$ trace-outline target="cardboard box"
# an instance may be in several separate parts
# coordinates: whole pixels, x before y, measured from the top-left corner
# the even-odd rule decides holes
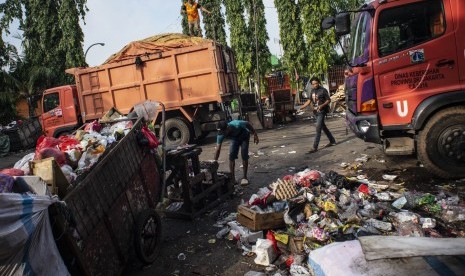
[[[273,229],[281,228],[285,227],[284,216],[284,212],[275,213],[277,212],[269,213],[259,213],[241,204],[238,208],[237,221],[242,225],[248,228],[253,231]]]
[[[62,199],[66,196],[68,189],[70,185],[59,166],[56,162],[53,157],[52,157],[41,160],[37,160],[30,162],[30,168],[33,175],[38,176],[47,184],[49,189],[54,195],[56,194]]]
[[[303,244],[304,242],[304,238],[302,237],[290,237],[289,244],[289,248],[292,254],[303,254],[304,248]]]

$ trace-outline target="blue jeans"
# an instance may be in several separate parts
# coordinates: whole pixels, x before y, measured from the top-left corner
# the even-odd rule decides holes
[[[249,158],[249,145],[250,133],[246,131],[244,131],[238,136],[240,137],[234,137],[230,142],[229,161],[233,161],[238,158],[239,148],[240,146],[241,150],[241,156],[243,161],[247,161]]]
[[[326,135],[331,143],[336,143],[335,139],[325,124],[324,120],[326,116],[326,112],[322,111],[315,114],[316,118],[316,131],[315,138],[313,146],[314,149],[318,149],[319,142],[321,137],[321,131],[323,130]]]

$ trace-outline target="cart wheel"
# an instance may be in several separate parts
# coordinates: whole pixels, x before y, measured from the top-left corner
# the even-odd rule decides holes
[[[145,264],[149,264],[154,262],[159,252],[162,235],[161,219],[154,209],[148,209],[141,212],[138,217],[136,221],[135,236],[135,250],[140,260]]]

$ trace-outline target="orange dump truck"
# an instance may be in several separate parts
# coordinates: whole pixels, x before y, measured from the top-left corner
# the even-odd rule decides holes
[[[180,34],[165,34],[130,43],[118,53],[111,56],[103,65],[89,68],[70,68],[66,72],[74,75],[75,85],[63,86],[49,89],[44,92],[42,122],[46,136],[56,136],[73,131],[85,122],[101,118],[109,110],[114,107],[124,114],[128,114],[136,104],[149,100],[163,102],[166,108],[166,119],[167,145],[180,145],[201,137],[214,130],[216,121],[227,118],[230,112],[230,102],[239,89],[235,62],[232,50],[209,40],[185,36]],[[158,124],[161,120],[161,111],[155,120]]]

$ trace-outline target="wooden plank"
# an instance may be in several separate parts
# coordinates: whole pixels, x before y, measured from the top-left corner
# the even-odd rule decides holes
[[[415,237],[373,236],[359,237],[363,251],[367,260],[373,260],[389,258],[398,258],[424,256],[428,256],[465,255],[465,238],[437,238]]]

